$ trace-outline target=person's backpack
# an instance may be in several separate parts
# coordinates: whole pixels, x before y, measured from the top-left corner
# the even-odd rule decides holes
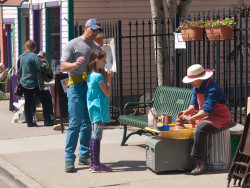
[[[49,65],[47,66],[46,67],[43,73],[43,78],[45,82],[49,82],[53,80],[53,72],[50,66]]]

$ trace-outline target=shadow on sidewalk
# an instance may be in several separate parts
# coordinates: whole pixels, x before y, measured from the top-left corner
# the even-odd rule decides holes
[[[105,163],[108,167],[112,168],[114,172],[118,172],[131,171],[144,171],[148,169],[146,166],[146,162],[144,161],[119,161],[115,163]]]
[[[158,175],[168,175],[181,174],[194,176],[190,174],[191,170],[191,169],[189,170],[176,170],[161,172],[156,173]],[[218,170],[216,171],[208,170],[202,175],[206,175],[219,174],[228,173],[228,170]],[[151,171],[155,173],[154,171],[151,170]]]

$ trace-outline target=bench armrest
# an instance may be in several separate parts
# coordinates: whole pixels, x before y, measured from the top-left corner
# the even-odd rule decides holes
[[[128,115],[127,110],[127,108],[131,107],[132,105],[134,109],[135,108],[143,108],[144,106],[148,106],[151,107],[153,103],[153,99],[152,101],[146,102],[130,102],[126,103],[123,110],[124,110],[124,114],[127,115]],[[134,111],[133,115],[134,114],[137,114],[138,112],[139,111]],[[139,105],[144,105],[143,107],[141,106]]]

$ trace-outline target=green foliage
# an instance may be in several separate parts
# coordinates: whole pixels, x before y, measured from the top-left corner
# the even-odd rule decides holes
[[[223,20],[204,20],[206,21],[200,20],[195,20],[197,21],[189,20],[184,20],[180,22],[180,26],[177,28],[175,33],[179,31],[181,28],[198,27],[212,27],[224,25],[229,26],[227,27],[233,28],[234,25],[236,25],[236,21],[235,23],[234,18],[226,18]]]
[[[208,20],[204,21],[204,27],[213,27],[211,28],[218,26],[225,25],[231,28],[233,28],[234,25],[236,25],[236,21],[235,23],[234,18],[225,18],[225,19],[221,21],[222,20],[217,19],[219,20]]]
[[[101,33],[97,33],[99,34],[95,37],[97,38],[101,37],[105,37],[105,33],[99,32]]]
[[[180,26],[177,28],[176,32],[180,30],[182,28],[197,27],[203,27],[204,23],[204,21],[202,20],[192,21],[194,20],[183,20],[180,22]]]

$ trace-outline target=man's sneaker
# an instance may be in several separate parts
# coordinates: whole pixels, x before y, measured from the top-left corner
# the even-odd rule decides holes
[[[44,126],[53,126],[53,122],[51,121],[45,121],[44,124]]]
[[[27,125],[29,127],[36,127],[38,125],[34,122],[28,122]]]
[[[80,157],[79,155],[79,163],[77,164],[82,165],[89,165],[91,162],[91,158]]]
[[[112,169],[102,164],[96,167],[94,165],[93,168],[92,173],[97,173],[108,172],[112,172]]]
[[[72,161],[65,161],[65,172],[70,173],[76,172],[78,170],[75,169],[74,162]]]

